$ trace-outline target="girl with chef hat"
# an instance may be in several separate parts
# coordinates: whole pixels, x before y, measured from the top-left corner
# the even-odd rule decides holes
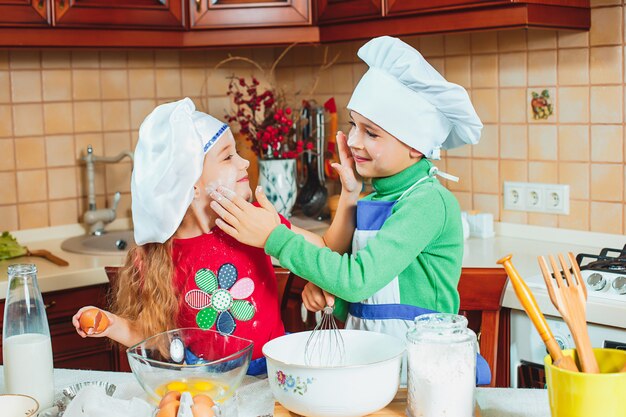
[[[193,102],[187,97],[179,101],[160,105],[146,117],[139,130],[139,140],[135,151],[131,185],[134,237],[138,246],[129,251],[125,265],[120,269],[112,313],[105,312],[110,319],[110,326],[103,333],[87,334],[79,326],[80,315],[89,307],[81,308],[72,319],[80,336],[108,337],[126,346],[131,346],[156,333],[183,327],[197,327],[216,330],[223,334],[239,336],[254,341],[253,358],[249,373],[263,373],[264,369],[261,350],[265,342],[284,334],[284,327],[280,316],[277,285],[271,259],[260,249],[240,243],[215,226],[216,215],[209,206],[211,191],[219,186],[229,187],[240,199],[251,199],[247,170],[249,163],[237,153],[232,132],[225,123],[196,110]],[[281,215],[276,220],[288,229],[293,228],[318,245],[324,245],[320,237],[291,226]],[[193,352],[187,352],[187,361],[194,359]]]
[[[463,233],[460,209],[456,197],[438,182],[437,175],[454,181],[458,178],[438,171],[431,161],[440,158],[440,150],[478,142],[482,126],[465,89],[444,79],[414,48],[396,38],[385,36],[369,40],[358,52],[358,56],[370,66],[356,87],[348,105],[351,127],[347,140],[357,172],[363,177],[371,178],[374,192],[357,203],[352,252],[343,254],[316,247],[278,222],[272,210],[252,207],[221,187],[224,197],[212,203],[220,218],[216,224],[227,233],[245,243],[260,247],[279,260],[280,264],[310,282],[302,293],[306,307],[316,311],[333,302],[319,288],[337,296],[334,313],[345,320],[346,328],[364,329],[391,334],[403,339],[416,316],[433,312],[457,313],[459,308],[458,282],[460,277],[463,253]],[[484,383],[482,372],[478,369],[479,382]]]

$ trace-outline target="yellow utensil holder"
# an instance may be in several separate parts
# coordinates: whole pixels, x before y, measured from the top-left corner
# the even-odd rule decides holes
[[[593,350],[600,369],[600,374],[570,372],[552,365],[552,359],[548,354],[544,359],[550,408],[552,417],[588,417],[592,416],[613,417],[624,417],[626,413],[626,404],[623,399],[626,392],[626,372],[619,372],[626,363],[626,351],[611,349],[598,348]],[[579,366],[579,362],[574,349],[563,350],[563,355],[572,356]]]

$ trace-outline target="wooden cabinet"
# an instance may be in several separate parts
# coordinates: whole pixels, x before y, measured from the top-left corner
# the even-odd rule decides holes
[[[114,371],[119,370],[119,356],[118,349],[106,338],[81,338],[76,332],[71,319],[78,309],[86,305],[94,305],[99,307],[106,308],[106,301],[109,284],[92,286],[45,293],[43,297],[49,324],[55,368],[69,368]],[[5,300],[1,300],[0,305],[0,325],[1,327],[4,314]]]
[[[353,21],[349,18],[332,20],[331,24],[320,26],[320,42],[326,42],[364,39],[384,35],[399,36],[406,35],[429,34],[483,30],[527,28],[588,30],[590,26],[590,9],[589,0],[445,0],[386,0],[379,16]],[[370,0],[353,1],[337,1],[335,7],[353,8],[369,6]],[[319,18],[323,24],[325,18],[322,14]]]
[[[339,21],[344,22],[354,20],[362,20],[368,18],[373,18],[382,17],[382,0],[321,0],[317,2],[317,23],[321,25]]]
[[[312,21],[311,4],[310,0],[227,0],[189,0],[191,25],[192,29],[221,28],[262,27],[272,26],[276,27],[302,25],[310,25]]]
[[[0,27],[7,26],[45,27],[50,25],[50,14],[48,0],[0,0]]]
[[[473,31],[525,28],[589,30],[591,18],[589,0],[320,0],[0,0],[0,47],[45,47],[186,48],[233,47],[253,45],[286,45],[292,43],[318,43],[369,39],[380,35],[401,36]]]
[[[56,0],[52,0],[54,4],[54,14],[55,18],[54,25],[60,27],[118,27],[172,29],[184,29],[184,21],[183,0]]]

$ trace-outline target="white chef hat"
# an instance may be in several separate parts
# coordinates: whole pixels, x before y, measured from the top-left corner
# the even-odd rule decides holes
[[[146,117],[139,129],[139,138],[134,154],[134,163],[131,181],[132,209],[135,242],[139,245],[154,242],[163,243],[175,233],[193,199],[195,184],[201,176],[206,152],[212,147],[228,128],[227,124],[199,111],[195,111],[195,106],[191,99],[185,98],[179,101],[159,105]]]
[[[448,149],[467,144],[475,144],[479,141],[482,124],[472,105],[466,90],[458,85],[447,81],[429,64],[417,50],[397,38],[382,36],[371,40],[359,49],[358,56],[369,65],[369,69],[361,79],[355,89],[347,107],[367,118],[404,143],[424,154],[428,158],[439,159],[439,148]]]

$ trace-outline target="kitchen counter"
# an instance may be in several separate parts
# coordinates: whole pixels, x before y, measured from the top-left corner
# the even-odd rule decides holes
[[[602,247],[622,248],[626,242],[625,236],[503,223],[495,223],[496,237],[483,239],[471,238],[466,241],[463,262],[463,267],[479,267],[484,268],[499,267],[495,262],[507,254],[513,254],[512,261],[523,278],[540,274],[536,256],[570,252],[576,253],[598,253]],[[42,258],[24,257],[0,262],[0,282],[7,280],[7,266],[14,263],[35,263],[38,268],[38,279],[42,292],[46,292],[99,284],[108,282],[103,266],[123,264],[124,255],[94,256],[64,252],[60,247],[62,241],[69,237],[84,234],[84,229],[79,224],[42,229],[13,232],[20,243],[32,249],[45,249],[70,262],[69,267],[59,267]],[[617,301],[613,303],[595,303],[590,299],[588,307],[588,320],[618,327],[626,328],[626,305]],[[329,225],[306,217],[294,215],[291,220],[298,226],[322,234]],[[558,316],[545,290],[533,290],[540,308],[545,314]],[[505,292],[502,306],[518,309],[522,309],[509,283]],[[122,219],[113,223],[111,229],[120,229],[127,228],[127,220]],[[0,300],[5,298],[5,290],[0,288]]]
[[[481,417],[549,417],[550,413],[547,395],[547,390],[534,389],[530,390],[526,389],[476,388],[476,397],[481,410]],[[55,369],[54,375],[56,396],[60,395],[62,389],[76,383],[86,381],[105,381],[118,385],[118,395],[123,398],[145,395],[131,373],[124,373]],[[259,398],[268,397],[269,386],[266,382],[247,376],[243,387],[238,391],[239,417],[256,417],[267,412]],[[4,392],[3,373],[0,371],[0,392]],[[375,413],[379,416],[393,416],[405,414],[383,414]],[[256,389],[245,389],[247,384],[251,387],[254,383]],[[253,402],[260,403],[258,407],[252,406]]]

